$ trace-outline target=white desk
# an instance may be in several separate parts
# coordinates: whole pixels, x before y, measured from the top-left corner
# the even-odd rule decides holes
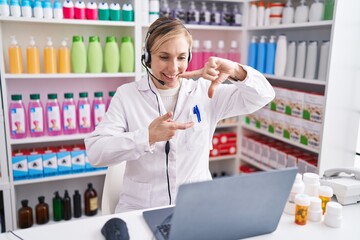
[[[84,219],[68,221],[47,225],[34,227],[15,231],[15,233],[25,240],[71,240],[75,239],[84,240],[100,240],[105,239],[100,232],[101,228],[107,220],[113,217],[119,217],[126,221],[128,227],[131,240],[149,240],[153,239],[152,234],[145,222],[142,216],[142,211],[134,211],[132,212],[96,217],[92,217]],[[250,239],[261,240],[302,240],[306,239],[313,240],[317,239],[338,240],[360,240],[360,204],[356,205],[351,205],[343,207],[343,220],[341,228],[332,228],[328,227],[322,222],[319,223],[309,222],[304,226],[299,226],[294,223],[294,216],[283,214],[278,227],[276,231],[270,234],[255,237]],[[0,234],[0,240],[13,240],[18,239],[10,233]]]

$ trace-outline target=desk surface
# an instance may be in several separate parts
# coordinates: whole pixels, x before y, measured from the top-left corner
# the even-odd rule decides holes
[[[25,240],[46,240],[50,239],[55,240],[70,240],[75,239],[98,240],[105,239],[101,234],[100,230],[107,220],[114,217],[119,217],[126,221],[129,231],[130,236],[132,240],[149,240],[153,239],[151,231],[147,226],[142,216],[142,211],[134,211],[125,213],[68,221],[64,221],[59,223],[34,227],[28,229],[16,230],[15,233]],[[360,213],[360,204],[345,206],[343,209],[343,220],[341,228],[332,228],[328,227],[322,222],[316,223],[308,221],[307,225],[301,226],[294,224],[294,216],[283,214],[278,227],[274,233],[268,234],[251,238],[255,240],[284,240],[293,239],[291,240],[316,239],[347,240],[356,240],[360,239],[360,227],[359,223]],[[0,235],[0,240],[13,240],[18,239],[10,233],[4,233]]]

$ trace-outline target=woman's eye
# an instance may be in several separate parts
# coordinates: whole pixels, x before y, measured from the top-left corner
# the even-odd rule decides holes
[[[163,60],[167,60],[169,58],[166,56],[161,56],[159,57]]]

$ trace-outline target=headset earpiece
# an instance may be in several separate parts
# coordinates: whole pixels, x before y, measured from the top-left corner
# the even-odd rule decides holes
[[[190,62],[192,58],[192,53],[189,49],[188,63],[190,63]]]

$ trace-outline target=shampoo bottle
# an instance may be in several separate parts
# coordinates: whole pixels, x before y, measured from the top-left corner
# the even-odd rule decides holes
[[[291,3],[291,0],[288,0],[288,1],[286,5],[283,10],[282,19],[282,24],[289,24],[294,22],[294,9]]]
[[[296,42],[294,41],[290,41],[292,42],[289,42],[287,50],[287,61],[286,65],[285,76],[290,77],[294,77],[295,66],[296,52]]]
[[[228,53],[228,59],[235,62],[240,62],[240,51],[238,49],[238,44],[236,40],[232,40],[230,45],[230,49]]]
[[[267,36],[263,35],[262,35],[260,39],[260,41],[258,45],[257,58],[256,69],[262,73],[266,72],[265,71],[266,55],[266,40]]]
[[[264,26],[269,26],[270,24],[271,7],[271,2],[269,2],[271,1],[267,2],[267,5],[265,9],[264,16]]]
[[[63,11],[61,2],[57,0],[55,0],[53,4],[54,19],[63,19]]]
[[[160,5],[159,0],[149,0],[149,20],[150,24],[154,22],[158,17],[159,19],[160,13]]]
[[[63,119],[62,124],[63,122],[63,130],[64,134],[75,134],[77,131],[77,119],[76,106],[75,102],[73,98],[73,93],[65,93],[63,102],[62,107],[62,111]]]
[[[92,131],[93,130],[92,126],[91,111],[90,103],[88,99],[88,93],[86,92],[80,92],[79,94],[79,98],[77,108],[78,124],[78,128],[80,133],[88,133]]]
[[[53,43],[51,37],[48,37],[47,43],[44,49],[44,73],[50,73],[54,74],[57,73],[56,53],[56,49],[53,47]]]
[[[0,16],[6,17],[10,16],[10,8],[8,4],[8,1],[6,0],[0,0]]]
[[[180,20],[184,23],[186,23],[186,14],[183,8],[182,7],[181,0],[177,0],[176,7],[173,11],[172,16],[173,14],[173,18],[176,18]]]
[[[135,21],[134,20],[134,11],[132,5],[128,3],[125,3],[122,8],[122,21],[131,22]]]
[[[135,55],[133,42],[131,37],[127,36],[123,36],[121,40],[120,51],[120,72],[134,72],[135,64]]]
[[[62,120],[60,106],[57,98],[57,94],[55,93],[50,93],[52,94],[48,94],[48,99],[46,105],[46,111],[47,127],[47,131],[49,136],[54,136],[61,135],[62,133],[62,129],[61,118]]]
[[[23,73],[23,66],[22,51],[20,46],[19,45],[15,36],[11,36],[11,41],[9,49],[8,47],[9,61],[9,65],[10,73],[13,74],[19,74]]]
[[[23,0],[22,3],[21,9],[22,15],[22,17],[27,18],[31,18],[32,16],[32,8],[29,0]]]
[[[102,120],[105,114],[106,110],[106,104],[104,99],[103,98],[103,92],[95,92],[94,95],[94,97],[92,105],[92,115],[95,128]]]
[[[106,72],[111,73],[115,73],[119,71],[120,62],[119,49],[117,41],[117,38],[114,36],[107,36],[106,38],[106,42],[104,50],[104,67]]]
[[[36,45],[35,42],[34,37],[31,36],[30,39],[29,44],[26,50],[27,62],[27,69],[29,74],[39,74],[40,72],[40,61],[39,50]]]
[[[228,57],[226,51],[224,50],[225,44],[223,40],[219,40],[218,43],[217,48],[215,54],[218,57],[222,58],[226,58]]]
[[[305,69],[305,78],[310,79],[315,79],[315,72],[316,70],[318,57],[317,56],[317,41],[310,41],[307,48],[306,64]]]
[[[192,58],[189,64],[188,65],[187,71],[190,71],[200,69],[202,66],[202,53],[200,50],[200,41],[196,39],[193,40],[192,53]]]
[[[40,94],[30,94],[30,101],[28,107],[28,112],[30,132],[31,137],[39,137],[44,135],[45,128],[44,126],[45,122],[44,117],[44,111],[43,106],[40,100]]]
[[[88,2],[86,6],[86,19],[91,20],[97,20],[98,18],[98,10],[96,2]]]
[[[252,36],[252,38],[249,47],[248,64],[250,66],[254,68],[256,68],[257,62],[257,55],[258,49],[257,36]]]
[[[112,21],[120,21],[121,17],[121,8],[119,3],[111,3],[109,7],[109,19]]]
[[[309,21],[311,22],[315,21],[319,21],[323,20],[324,14],[324,4],[318,0],[314,0],[316,1],[311,5],[309,12]]]
[[[303,78],[304,76],[305,65],[306,57],[306,41],[302,41],[298,43],[296,57],[296,58],[295,77],[299,78]]]
[[[190,24],[199,24],[199,19],[200,15],[198,10],[196,8],[195,3],[196,2],[192,1],[190,2],[190,6],[187,12],[187,23]]]
[[[320,53],[319,68],[318,75],[318,79],[324,81],[326,80],[327,70],[328,61],[329,49],[330,42],[328,41],[323,41],[322,45],[321,43]]]
[[[74,9],[74,4],[72,0],[65,0],[63,4],[63,8],[62,6],[63,12],[63,17],[66,19],[73,19],[75,14]]]
[[[53,10],[51,4],[51,2],[49,1],[44,1],[43,3],[43,7],[44,19],[52,19],[53,17]]]
[[[274,72],[276,76],[284,76],[287,59],[286,60],[287,54],[287,39],[286,35],[280,35],[278,38],[277,42],[275,60],[275,67]]]
[[[160,8],[160,14],[159,12],[160,17],[170,17],[171,15],[171,10],[168,4],[168,1],[167,0],[163,0]]]
[[[87,68],[87,60],[86,47],[84,43],[84,38],[81,36],[73,36],[73,42],[71,48],[71,66],[73,73],[85,73]]]
[[[333,15],[334,7],[335,0],[324,0],[324,9],[325,7],[324,14],[324,20],[331,20],[333,19]]]
[[[70,73],[71,71],[71,56],[70,49],[67,44],[67,40],[66,38],[61,41],[61,45],[59,49],[58,50],[58,73]]]
[[[241,26],[242,24],[242,15],[239,10],[237,4],[234,4],[233,7],[233,11],[232,15],[233,15],[232,25],[235,26]]]
[[[27,136],[27,132],[26,115],[25,108],[22,101],[22,95],[14,94],[15,95],[11,95],[11,100],[9,108],[10,131],[11,137],[12,139],[24,138]]]
[[[221,23],[221,15],[219,11],[218,13],[217,7],[215,2],[212,3],[212,8],[210,16],[210,24],[213,25],[220,25]]]
[[[257,13],[258,9],[257,6],[257,2],[251,2],[250,4],[249,21],[249,26],[252,27],[256,27],[257,25]]]
[[[221,14],[221,25],[223,25],[227,26],[231,25],[232,18],[231,16],[231,12],[229,10],[228,12],[227,4],[225,3],[223,3],[223,6]]]
[[[36,0],[34,3],[33,9],[34,15],[34,17],[38,19],[42,19],[44,16],[43,8],[42,4],[40,0]]]
[[[271,35],[270,39],[266,46],[266,60],[265,69],[264,73],[269,74],[274,74],[275,59],[276,49],[276,37],[275,35]]]
[[[208,11],[206,4],[206,2],[202,2],[202,4],[200,14],[199,21],[201,25],[210,25],[210,18],[211,14],[210,11]]]
[[[10,0],[10,15],[14,17],[20,17],[21,15],[21,8],[18,0]]]
[[[99,36],[90,36],[89,38],[89,42],[87,52],[87,58],[88,72],[91,73],[101,73],[103,68],[103,54]]]
[[[108,2],[101,2],[100,4],[99,2],[98,9],[98,19],[101,20],[109,20],[110,15],[109,11],[109,7],[107,3]]]
[[[300,23],[307,22],[309,18],[309,9],[307,5],[305,4],[305,0],[301,0],[301,1],[300,5],[296,7],[294,19],[295,23]]]
[[[264,25],[265,10],[265,6],[264,1],[260,0],[262,1],[259,1],[257,11],[257,27],[258,25],[260,27]]]

